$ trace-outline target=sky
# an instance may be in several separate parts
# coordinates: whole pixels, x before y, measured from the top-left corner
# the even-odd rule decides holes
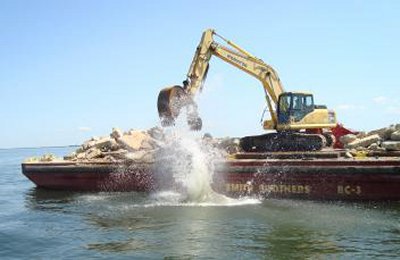
[[[166,86],[180,84],[184,80],[196,47],[204,30],[210,27],[277,69],[286,91],[312,91],[316,104],[323,104],[336,111],[338,120],[347,127],[365,131],[400,122],[400,15],[400,1],[230,1],[227,5],[225,1],[115,1],[89,0],[41,1],[1,0],[0,8],[0,148],[68,145],[81,143],[92,136],[107,136],[115,126],[123,130],[148,128],[159,125],[156,103],[158,92]],[[197,98],[203,122],[203,132],[208,132],[215,136],[239,136],[263,133],[260,118],[265,105],[264,94],[261,82],[215,57],[211,61],[210,68],[204,90]]]

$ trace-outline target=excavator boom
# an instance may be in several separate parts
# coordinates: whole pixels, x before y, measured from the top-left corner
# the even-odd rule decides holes
[[[183,86],[175,86],[164,88],[158,96],[158,111],[163,126],[169,126],[174,124],[182,109],[186,109],[187,121],[192,130],[201,130],[202,123],[197,110],[197,106],[194,100],[196,94],[202,90],[209,68],[209,61],[213,55],[256,78],[261,82],[264,90],[266,103],[272,120],[264,120],[264,129],[275,129],[279,133],[245,137],[242,141],[242,148],[246,151],[258,151],[273,150],[277,151],[288,150],[320,150],[325,144],[325,138],[322,134],[322,128],[332,128],[336,126],[336,118],[333,111],[328,111],[325,106],[314,106],[312,94],[301,92],[285,92],[279,77],[276,71],[272,67],[231,41],[218,34],[213,29],[207,29],[203,34],[199,44],[197,47],[186,78],[183,82]],[[226,46],[214,40],[214,36],[225,42]],[[299,133],[302,128],[306,130],[307,134]]]
[[[270,114],[274,125],[278,124],[274,105],[278,102],[279,95],[284,92],[283,87],[276,71],[270,66],[248,52],[231,41],[227,40],[210,28],[204,32],[197,48],[182,88],[178,91],[176,86],[163,89],[160,93],[158,101],[159,114],[162,122],[168,122],[173,123],[179,114],[180,110],[187,104],[194,104],[193,100],[195,96],[203,87],[207,74],[210,60],[213,55],[218,57],[230,64],[242,70],[261,81],[263,85],[265,93],[265,97]],[[188,123],[194,123],[198,125],[191,125],[192,129],[199,130],[199,119],[196,107],[190,106],[191,111],[188,115]],[[213,40],[214,35],[226,42],[232,49],[222,45]],[[186,99],[183,102],[180,94],[180,98],[175,98],[174,93],[187,93]],[[175,113],[169,113],[172,109]]]

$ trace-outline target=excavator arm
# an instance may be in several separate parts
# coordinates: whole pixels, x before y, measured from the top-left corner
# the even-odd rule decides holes
[[[163,125],[172,125],[180,113],[180,110],[185,107],[187,110],[187,115],[188,123],[193,130],[201,130],[201,120],[198,115],[197,107],[194,101],[195,96],[203,87],[207,74],[210,60],[213,55],[217,57],[260,80],[263,86],[266,100],[274,128],[277,123],[277,118],[275,108],[280,94],[284,92],[283,87],[277,73],[273,68],[234,43],[217,34],[214,30],[210,29],[204,32],[197,48],[188,72],[186,80],[183,83],[183,87],[175,86],[166,88],[161,91],[158,98],[158,111]],[[225,46],[215,41],[214,36],[218,37],[231,47]]]
[[[328,129],[336,126],[336,120],[334,112],[329,110],[324,106],[315,106],[312,94],[303,92],[285,92],[277,73],[273,68],[234,43],[217,34],[214,30],[206,30],[203,34],[192,61],[186,78],[181,86],[175,86],[166,88],[161,91],[158,98],[158,111],[163,126],[173,125],[181,110],[186,107],[188,123],[192,130],[200,130],[203,125],[197,111],[197,106],[194,100],[196,95],[203,87],[207,74],[211,57],[215,56],[256,78],[262,83],[268,108],[272,119],[264,122],[264,129],[275,129],[277,132],[254,136],[247,136],[240,139],[240,146],[245,152],[288,151],[312,151],[321,149],[334,140],[329,132],[324,133],[322,129]],[[226,45],[214,41],[215,36],[222,40]],[[306,132],[300,132],[303,128]]]

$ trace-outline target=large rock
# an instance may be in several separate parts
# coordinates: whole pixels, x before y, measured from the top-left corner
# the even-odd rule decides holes
[[[117,141],[121,146],[129,151],[134,152],[138,150],[145,149],[151,149],[153,148],[152,143],[153,145],[152,138],[146,133],[141,131],[137,131],[131,130],[126,134],[120,137]]]
[[[74,151],[76,152],[74,153],[79,154],[80,153],[84,153],[85,150],[83,149],[83,145],[82,145]]]
[[[109,137],[104,137],[95,142],[93,146],[96,148],[106,150],[112,150],[110,149],[115,148],[116,142],[115,140]]]
[[[76,160],[82,160],[86,158],[86,156],[84,152],[80,152],[82,153],[77,153],[76,156]]]
[[[106,157],[109,158],[111,157],[116,160],[125,159],[126,155],[129,152],[123,149],[119,149],[119,150],[107,152],[103,152],[102,154],[106,159]]]
[[[91,140],[93,139],[89,140],[88,140],[84,142],[81,146],[81,150],[84,151],[88,150],[92,147],[94,146],[95,140]]]
[[[353,158],[353,154],[349,151],[347,151],[344,156],[346,158]]]
[[[372,144],[375,143],[379,142],[381,139],[381,138],[378,134],[374,134],[363,138],[361,139],[357,139],[354,141],[346,145],[345,144],[345,148],[351,149],[354,148],[363,147],[367,147]]]
[[[88,149],[95,148],[100,149],[105,151],[106,150],[114,150],[118,148],[118,146],[115,140],[110,137],[101,137],[103,138],[98,138],[96,139],[92,138],[91,140],[87,141],[82,145],[82,149],[85,151],[90,150]]]
[[[74,160],[76,158],[77,154],[76,152],[73,152],[63,157],[65,161],[66,160]]]
[[[353,134],[346,134],[348,135],[341,136],[339,140],[340,140],[340,142],[344,145],[346,145],[356,140],[357,138],[357,136]]]
[[[89,160],[101,157],[102,155],[102,154],[101,150],[95,147],[93,147],[91,148],[85,152],[85,159]]]
[[[112,139],[111,139],[109,147],[108,145],[108,150],[112,151],[116,151],[116,150],[120,149],[120,147],[116,140]]]
[[[356,137],[360,139],[366,137],[367,135],[367,133],[363,131],[360,131],[357,135],[356,133]]]
[[[375,151],[379,149],[379,145],[376,143],[371,143],[373,144],[369,145],[367,149],[371,151]]]
[[[119,162],[117,161],[119,160],[114,157],[110,155],[107,155],[101,159],[106,162]]]
[[[380,136],[382,140],[386,140],[390,139],[391,134],[396,131],[396,127],[395,125],[391,125],[391,126],[375,130],[372,131],[367,133],[368,136],[375,135],[377,135],[376,134]]]
[[[153,150],[149,151],[143,150],[139,150],[137,151],[128,153],[125,155],[125,159],[130,160],[135,162],[146,163],[152,163],[155,161],[154,157],[155,151]]]
[[[384,141],[386,142],[382,142],[381,146],[387,150],[390,151],[399,151],[400,149],[400,141]]]
[[[112,134],[111,132],[110,137],[116,140],[123,136],[123,134],[121,130],[117,128],[113,128],[112,130]]]
[[[391,140],[396,141],[400,141],[400,130],[396,130],[398,131],[393,132],[390,137]]]
[[[58,161],[62,161],[62,158],[59,158],[52,154],[44,154],[43,156],[39,157],[31,157],[24,160],[24,162],[47,162]]]

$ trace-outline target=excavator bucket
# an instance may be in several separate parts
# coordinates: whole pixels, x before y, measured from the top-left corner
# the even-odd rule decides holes
[[[159,116],[163,127],[173,126],[180,113],[182,108],[186,108],[187,114],[187,122],[191,130],[200,130],[202,126],[202,122],[197,112],[197,106],[193,100],[186,92],[181,86],[176,85],[174,86],[165,88],[161,90],[158,96],[158,100],[157,104]]]

